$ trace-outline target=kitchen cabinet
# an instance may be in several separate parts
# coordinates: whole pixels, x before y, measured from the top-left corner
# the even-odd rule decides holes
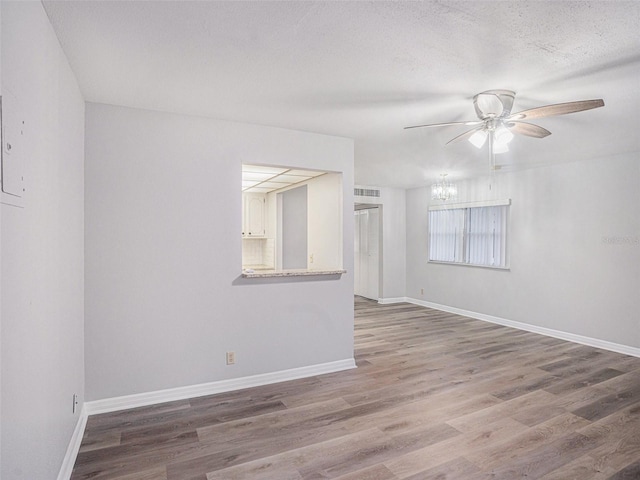
[[[243,237],[264,237],[266,233],[266,198],[265,194],[247,193],[243,195]]]

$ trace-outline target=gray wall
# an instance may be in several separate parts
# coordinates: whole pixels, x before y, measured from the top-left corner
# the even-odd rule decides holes
[[[85,328],[87,399],[94,400],[229,379],[353,358],[353,226],[350,220],[353,201],[353,142],[348,139],[88,103],[86,118]],[[347,274],[338,279],[241,279],[241,163],[274,164],[343,172],[344,225],[343,252]],[[225,351],[236,351],[236,365],[225,366]]]
[[[511,270],[504,271],[473,267],[427,263],[427,208],[431,199],[427,188],[411,189],[407,194],[407,296],[430,302],[633,347],[640,347],[640,208],[640,164],[636,153],[496,175],[497,198],[512,198],[509,245]],[[472,201],[490,198],[488,177],[459,183],[460,201]],[[426,293],[420,297],[421,287]]]
[[[83,327],[83,157],[84,103],[73,75],[61,50],[40,2],[2,2],[2,87],[4,96],[10,91],[21,106],[20,111],[25,120],[24,164],[25,192],[24,209],[2,205],[1,255],[2,259],[2,385],[1,414],[2,460],[0,476],[3,480],[21,479],[40,480],[56,478],[79,415],[72,413],[72,394],[79,394],[81,407],[84,388]]]
[[[307,189],[306,185],[280,193],[282,205],[281,221],[282,231],[282,256],[283,260],[282,265],[282,269],[307,269]]]

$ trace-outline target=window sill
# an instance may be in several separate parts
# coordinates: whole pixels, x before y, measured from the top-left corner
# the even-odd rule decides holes
[[[249,270],[243,270],[242,275],[243,278],[261,278],[280,277],[303,276],[326,275],[341,275],[347,272],[343,269],[327,270],[311,270],[307,269],[285,270],[267,270],[253,271]]]
[[[510,271],[510,267],[508,266],[503,267],[499,266],[482,265],[466,263],[440,261],[428,260],[428,263],[434,264],[449,265],[480,268],[495,270]]]

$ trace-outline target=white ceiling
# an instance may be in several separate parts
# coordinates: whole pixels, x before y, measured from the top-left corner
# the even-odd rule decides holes
[[[640,151],[640,1],[493,1],[355,2],[341,1],[259,2],[243,1],[164,2],[47,1],[43,3],[87,101],[199,115],[349,137],[355,139],[355,175],[357,184],[407,187],[430,184],[445,170],[455,180],[488,172],[487,150],[478,151],[466,141],[444,146],[449,139],[465,131],[465,127],[402,130],[407,125],[476,119],[471,97],[487,89],[511,89],[517,93],[513,111],[575,100],[604,98],[605,108],[535,121],[554,133],[543,140],[519,136],[510,144],[511,151],[496,158],[505,170]]]

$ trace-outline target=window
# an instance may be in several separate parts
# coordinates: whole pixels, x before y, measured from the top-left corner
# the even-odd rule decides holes
[[[429,261],[506,268],[508,264],[507,259],[507,224],[510,200],[509,201],[487,202],[470,206],[461,205],[429,207]]]

